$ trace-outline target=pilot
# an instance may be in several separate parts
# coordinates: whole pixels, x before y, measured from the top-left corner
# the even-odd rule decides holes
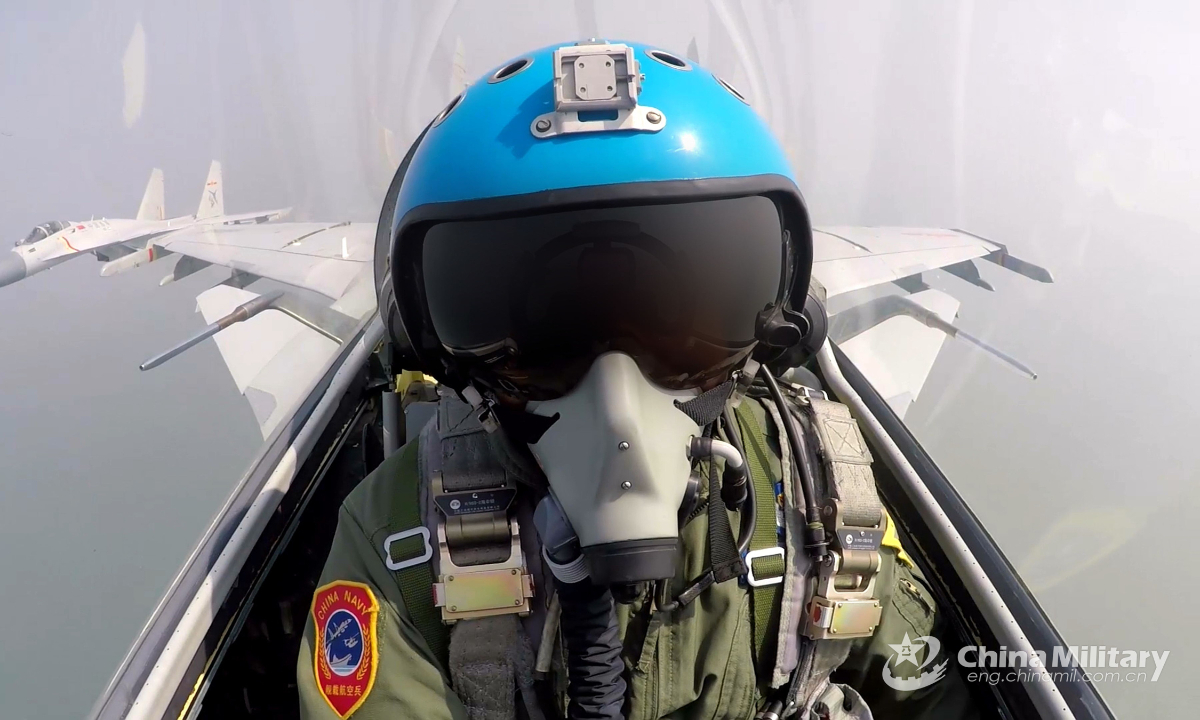
[[[592,40],[538,50],[506,64],[469,87],[428,125],[397,172],[386,251],[377,268],[381,315],[403,366],[438,380],[436,413],[417,438],[387,459],[346,498],[308,619],[297,667],[300,707],[305,718],[809,718],[964,716],[948,682],[921,687],[934,659],[917,639],[938,635],[942,620],[922,574],[902,548],[874,487],[869,450],[847,409],[823,393],[818,377],[800,366],[822,342],[810,293],[812,242],[807,209],[780,146],[737,89],[692,62],[641,45]]]

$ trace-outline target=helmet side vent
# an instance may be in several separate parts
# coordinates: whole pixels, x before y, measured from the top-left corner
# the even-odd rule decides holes
[[[464,91],[451,100],[449,104],[438,114],[432,122],[431,127],[435,127],[441,124],[460,104],[466,92]]]
[[[510,78],[529,68],[533,63],[532,59],[527,57],[523,57],[505,65],[493,73],[488,80],[489,85],[501,82]]]
[[[750,104],[746,97],[729,83],[720,77],[713,75],[717,82],[729,92],[744,103],[748,105]]]
[[[688,62],[677,56],[668,52],[660,50],[648,50],[644,52],[648,57],[662,64],[677,70],[691,70],[691,66]]]

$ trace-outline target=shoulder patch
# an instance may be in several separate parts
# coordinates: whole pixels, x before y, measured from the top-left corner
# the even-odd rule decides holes
[[[340,718],[346,718],[361,706],[373,687],[378,664],[376,623],[379,609],[376,598],[368,585],[350,581],[334,581],[315,590],[311,611],[315,630],[314,670],[317,687],[323,698]]]

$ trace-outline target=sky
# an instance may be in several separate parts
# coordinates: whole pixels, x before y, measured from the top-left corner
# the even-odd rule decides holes
[[[418,130],[451,98],[452,65],[459,46],[470,79],[531,48],[592,35],[649,42],[682,54],[694,38],[703,63],[745,93],[785,144],[816,223],[959,227],[1004,244],[1016,255],[1052,269],[1056,283],[1045,286],[982,263],[994,294],[935,272],[925,280],[962,300],[957,324],[1033,367],[1040,376],[1032,382],[962,343],[948,342],[907,422],[1009,556],[1068,642],[1172,652],[1159,682],[1099,688],[1117,713],[1137,717],[1187,713],[1190,679],[1200,668],[1188,622],[1200,575],[1189,557],[1188,519],[1198,510],[1197,464],[1187,451],[1198,426],[1194,365],[1200,327],[1190,316],[1200,297],[1194,266],[1200,235],[1200,136],[1197,130],[1200,9],[1186,2],[746,2],[372,2],[338,5],[310,2],[170,4],[119,1],[0,4],[0,239],[10,243],[44,220],[133,216],[152,168],[164,170],[168,214],[193,213],[210,160],[221,160],[229,212],[291,206],[293,220],[373,221],[395,165]],[[0,292],[0,607],[33,607],[0,652],[0,693],[7,717],[78,717],[88,710],[173,575],[259,447],[254,418],[209,342],[146,374],[135,365],[201,327],[194,296],[225,277],[217,268],[159,288],[172,260],[104,279],[94,259],[79,258]]]

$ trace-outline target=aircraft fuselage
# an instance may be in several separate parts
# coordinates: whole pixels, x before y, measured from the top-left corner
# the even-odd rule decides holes
[[[11,256],[0,261],[0,286],[7,285],[35,274],[83,253],[92,252],[117,245],[131,245],[137,248],[143,247],[148,240],[171,231],[196,224],[196,219],[192,215],[166,220],[105,219],[74,222],[68,227],[42,240],[13,248]],[[202,222],[213,222],[212,218]]]

